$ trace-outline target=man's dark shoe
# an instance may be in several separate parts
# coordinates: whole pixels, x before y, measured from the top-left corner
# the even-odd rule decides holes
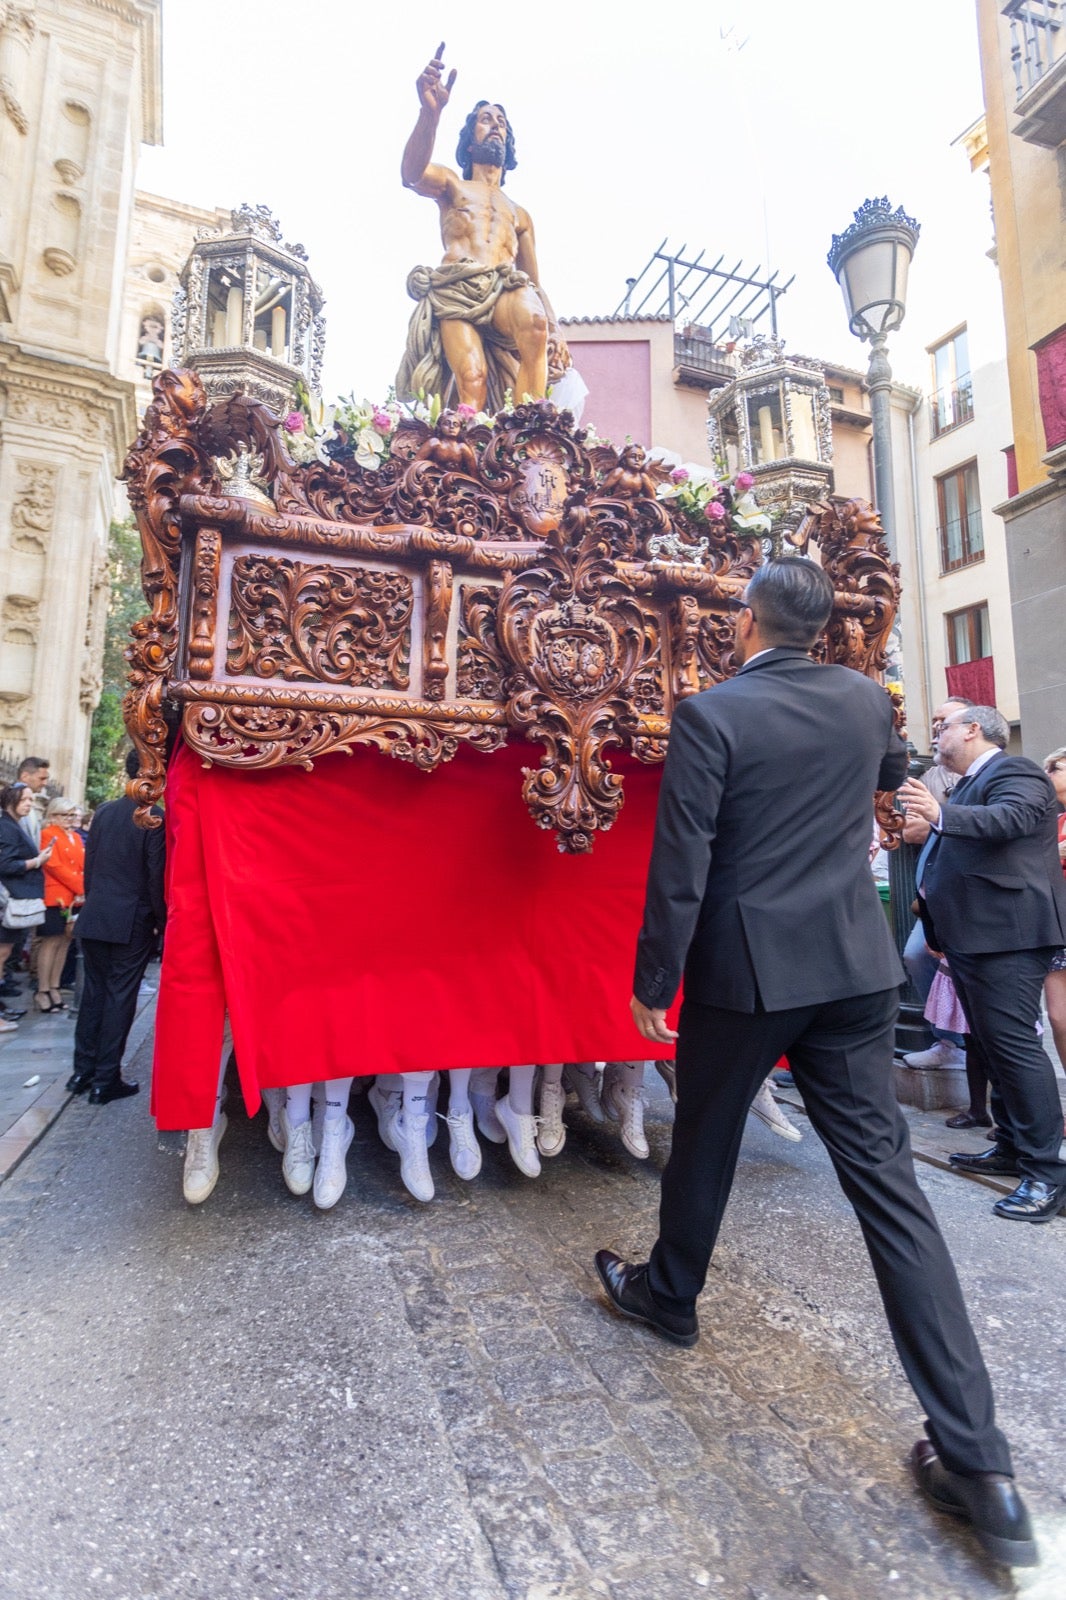
[[[90,1090],[93,1080],[93,1073],[80,1074],[75,1072],[67,1081],[65,1087],[67,1091],[76,1095],[84,1093]]]
[[[922,1440],[914,1445],[908,1462],[918,1487],[937,1509],[969,1522],[980,1544],[993,1559],[1008,1566],[1036,1566],[1039,1558],[1028,1513],[1012,1479],[1001,1474],[987,1473],[965,1476],[945,1468],[930,1441]]]
[[[92,1105],[102,1105],[137,1094],[139,1090],[139,1084],[134,1081],[125,1081],[121,1077],[104,1086],[94,1086],[89,1092],[88,1103]]]
[[[999,1148],[994,1148],[978,1153],[961,1152],[949,1155],[949,1160],[952,1166],[961,1170],[1000,1175],[1021,1176],[1016,1155],[1004,1153]]]
[[[1066,1184],[1054,1185],[1026,1177],[1012,1193],[995,1203],[992,1209],[995,1215],[1012,1220],[1024,1220],[1034,1223],[1048,1222],[1058,1215],[1066,1205]]]
[[[15,1022],[24,1018],[27,1013],[26,1008],[14,1008],[4,1005],[0,1005],[0,1018],[6,1021]]]
[[[595,1256],[596,1271],[614,1308],[622,1315],[647,1326],[671,1343],[687,1348],[696,1344],[700,1336],[696,1315],[685,1317],[662,1310],[653,1300],[647,1280],[647,1264],[629,1264],[609,1250],[599,1250]]]

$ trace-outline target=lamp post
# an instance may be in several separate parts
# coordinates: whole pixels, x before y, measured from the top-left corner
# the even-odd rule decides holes
[[[905,316],[908,269],[921,227],[900,208],[893,211],[887,198],[868,200],[854,213],[854,222],[840,235],[834,236],[827,260],[843,291],[851,332],[871,345],[867,379],[871,400],[874,458],[875,496],[891,558],[897,559],[891,436],[891,369],[887,354],[887,336],[899,328]]]

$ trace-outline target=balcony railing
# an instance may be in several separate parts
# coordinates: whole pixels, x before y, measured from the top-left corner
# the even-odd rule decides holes
[[[1066,52],[1066,7],[1061,0],[1010,0],[1001,13],[1011,21],[1011,59],[1016,85],[1016,98],[1020,99],[1040,81]]]
[[[930,404],[931,408],[932,434],[934,438],[973,419],[974,414],[972,384],[968,375],[939,390],[932,396]]]
[[[679,333],[674,336],[674,360],[680,382],[709,387],[721,386],[731,381],[736,375],[736,363],[730,352],[704,339],[685,336]]]

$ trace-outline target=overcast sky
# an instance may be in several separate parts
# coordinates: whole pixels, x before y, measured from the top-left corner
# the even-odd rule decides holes
[[[543,0],[534,5],[320,0],[164,0],[164,147],[143,150],[139,187],[206,206],[264,202],[277,214],[287,239],[303,241],[327,301],[326,391],[381,397],[395,373],[411,308],[404,285],[412,265],[440,260],[436,207],[401,187],[398,163],[418,110],[413,82],[443,36],[458,79],[443,120],[436,156],[452,166],[460,121],[480,97],[503,101],[515,129],[519,164],[507,189],[533,216],[543,282],[560,317],[611,313],[660,241],[796,276],[780,307],[780,328],[792,350],[864,368],[866,355],[847,330],[840,293],[825,262],[827,247],[865,197],[886,194],[923,224],[911,278],[907,324],[891,345],[896,377],[926,387],[925,344],[984,309],[986,329],[975,356],[994,353],[1000,334],[986,325],[997,304],[987,182],[950,143],[982,112],[974,0],[674,0],[639,6],[608,0]]]

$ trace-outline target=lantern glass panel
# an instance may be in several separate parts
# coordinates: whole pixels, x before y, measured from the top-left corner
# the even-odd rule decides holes
[[[754,465],[762,465],[784,457],[786,450],[784,435],[784,414],[780,387],[747,395],[749,433],[751,441],[752,458]]]
[[[818,461],[820,457],[818,446],[815,403],[813,394],[808,389],[792,387],[790,401],[792,443],[791,456],[806,461]]]
[[[289,339],[292,322],[292,308],[293,286],[290,279],[266,264],[260,262],[257,267],[253,333],[253,346],[281,361],[288,360]]]
[[[243,317],[244,283],[242,266],[231,262],[213,262],[209,267],[206,296],[206,319],[205,342],[209,348],[232,348],[243,344]]]

